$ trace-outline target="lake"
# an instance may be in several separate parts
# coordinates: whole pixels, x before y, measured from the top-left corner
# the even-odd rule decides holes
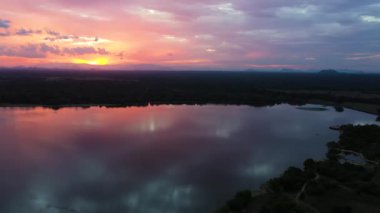
[[[310,104],[302,108],[283,104],[270,107],[228,106],[173,106],[169,105],[121,108],[64,108],[57,111],[45,108],[0,108],[0,212],[5,213],[77,212],[86,213],[120,212],[143,213],[202,213],[211,212],[221,206],[237,192],[246,189],[257,189],[268,179],[278,176],[289,166],[301,166],[306,158],[323,159],[327,150],[326,143],[338,139],[339,132],[330,130],[328,126],[352,123],[357,124],[375,123],[376,116],[347,109],[343,112],[337,112],[331,107],[326,107],[327,110],[308,110],[322,107]]]

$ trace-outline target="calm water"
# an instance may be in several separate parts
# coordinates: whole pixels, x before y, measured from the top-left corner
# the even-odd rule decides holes
[[[28,109],[12,108],[0,108],[0,212],[5,213],[77,212],[86,213],[127,213],[198,213],[209,212],[222,205],[238,191],[245,189],[254,189],[267,180],[280,174],[289,166],[301,166],[303,161],[308,158],[323,159],[326,150],[325,143],[337,139],[338,133],[327,128],[331,125],[354,123],[374,123],[375,116],[350,110],[339,113],[330,108],[326,111],[310,111],[300,110],[288,105],[279,105],[274,107],[256,108],[245,106],[170,106],[119,108],[112,109],[100,108],[81,109],[67,108],[56,111],[40,108]]]

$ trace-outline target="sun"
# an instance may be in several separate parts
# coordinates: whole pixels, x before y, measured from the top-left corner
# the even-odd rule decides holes
[[[80,59],[76,58],[78,59],[73,59],[73,63],[78,64],[83,64],[92,65],[96,66],[107,65],[109,64],[109,60],[107,58],[103,58],[89,59],[90,60],[84,59]]]

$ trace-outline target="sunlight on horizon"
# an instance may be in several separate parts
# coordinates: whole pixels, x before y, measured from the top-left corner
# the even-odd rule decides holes
[[[84,59],[73,59],[72,63],[73,62],[75,64],[84,64],[89,65],[100,66],[109,65],[109,60],[106,58],[95,58],[97,59],[92,59],[88,60]]]
[[[372,45],[378,42],[380,18],[377,5],[369,2],[352,3],[348,0],[333,2],[317,1],[309,2],[273,0],[209,1],[170,0],[112,1],[95,1],[92,5],[85,1],[63,0],[46,1],[42,0],[0,0],[0,67],[25,66],[63,68],[67,67],[72,68],[76,65],[111,65],[109,69],[133,69],[137,66],[154,65],[159,69],[200,70],[248,70],[253,69],[276,70],[288,69],[305,70],[314,70],[331,69],[371,71],[377,72],[380,68],[380,50]],[[348,40],[352,45],[346,45]]]

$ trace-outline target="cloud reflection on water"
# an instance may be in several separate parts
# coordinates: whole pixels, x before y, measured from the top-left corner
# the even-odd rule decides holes
[[[255,188],[268,179],[281,173],[289,166],[299,166],[307,158],[324,158],[325,143],[338,137],[337,132],[328,130],[327,126],[355,122],[374,122],[375,116],[349,110],[339,113],[332,110],[321,112],[302,111],[286,104],[272,107],[256,108],[244,106],[167,106],[116,108],[112,109],[102,108],[79,109],[66,108],[55,111],[41,108],[27,109],[9,108],[0,109],[0,133],[2,137],[0,144],[1,149],[0,162],[0,211],[5,213],[36,212],[122,212],[147,213],[208,212],[219,206],[237,191],[248,188]]]

